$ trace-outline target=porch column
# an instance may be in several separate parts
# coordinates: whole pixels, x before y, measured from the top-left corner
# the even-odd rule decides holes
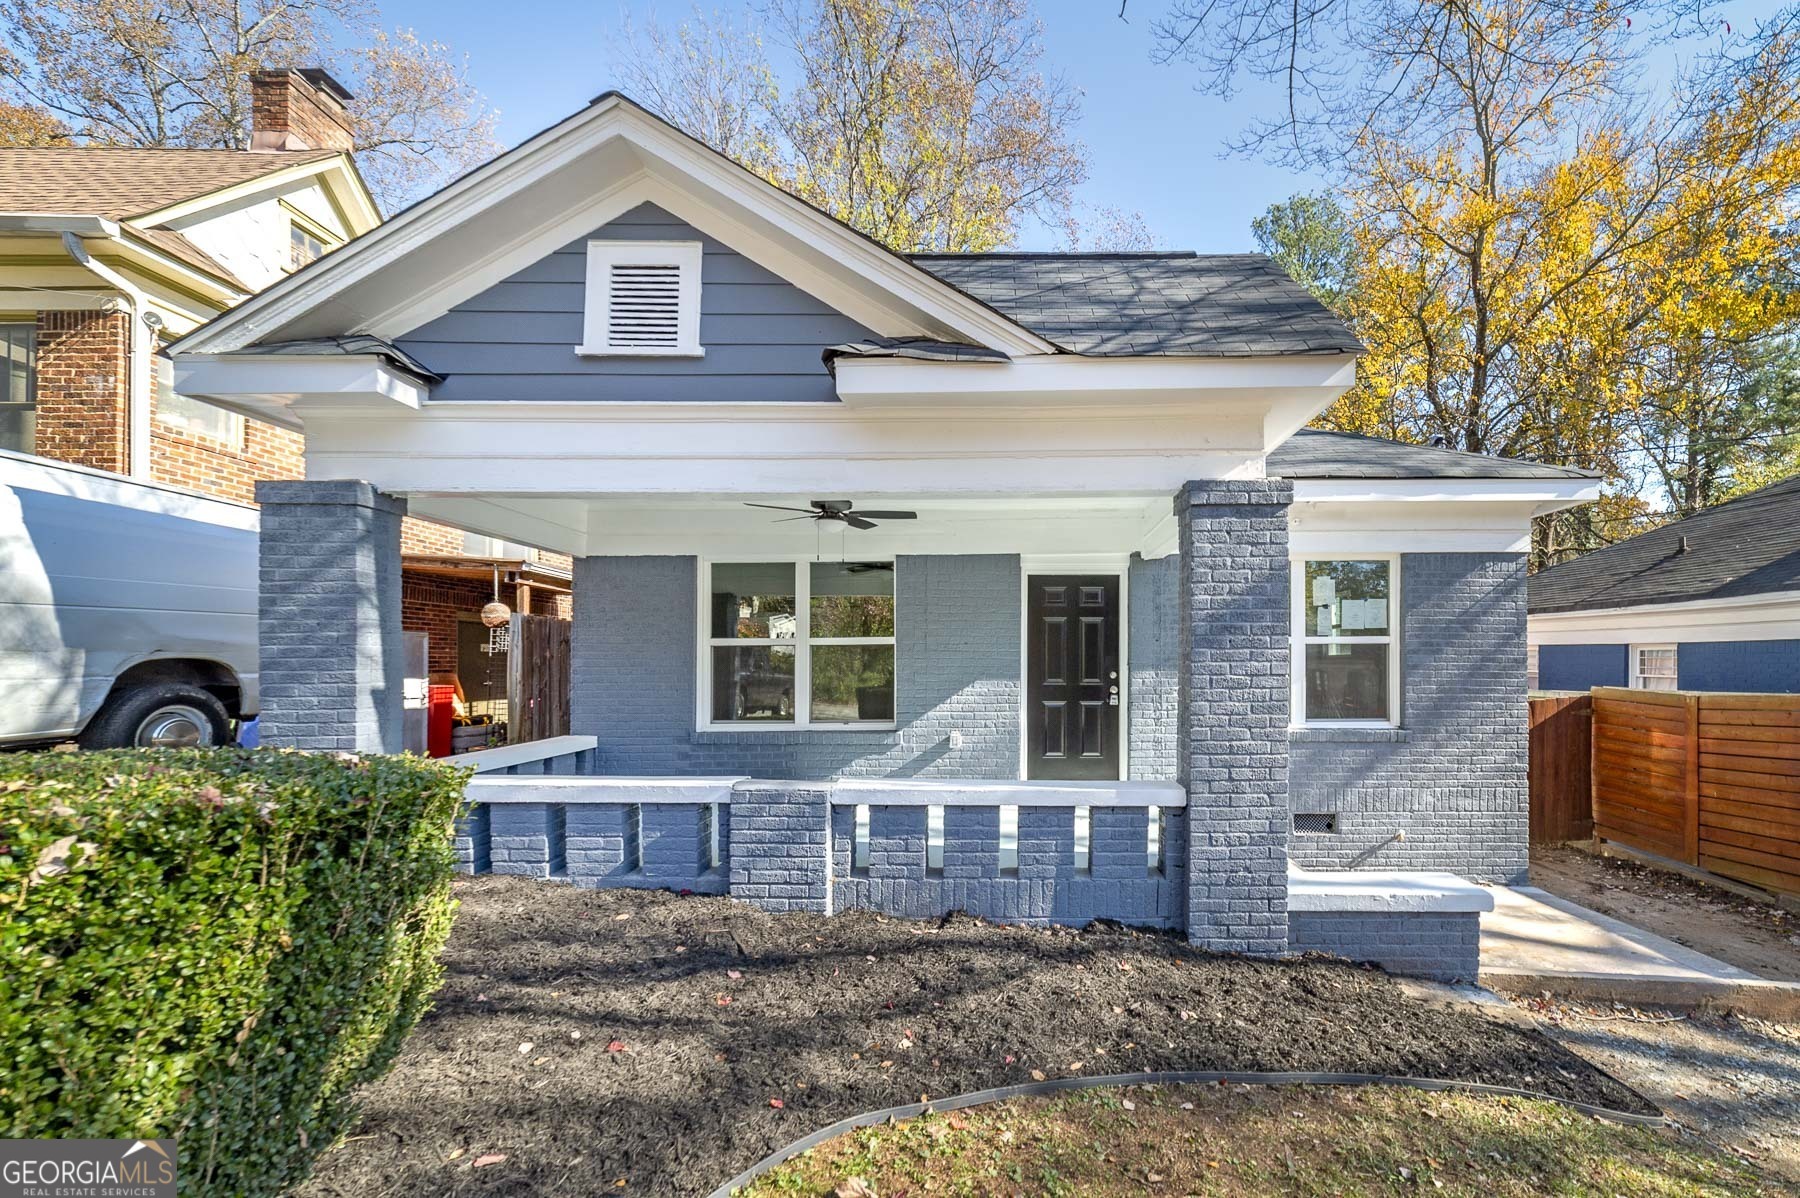
[[[1287,840],[1291,819],[1288,798],[1290,675],[1288,516],[1292,485],[1279,480],[1191,481],[1174,501],[1180,546],[1180,766],[1188,792],[1187,931],[1190,943],[1212,950],[1276,956],[1287,951]]]
[[[255,497],[261,506],[259,615],[261,744],[274,747],[387,753],[400,751],[402,674],[400,528],[406,502],[379,492],[364,481],[259,481]]]

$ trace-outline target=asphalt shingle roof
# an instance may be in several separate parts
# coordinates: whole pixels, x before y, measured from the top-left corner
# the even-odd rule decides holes
[[[1596,473],[1574,468],[1451,450],[1325,430],[1303,429],[1269,454],[1266,469],[1271,476],[1292,479],[1355,478],[1374,479],[1445,478],[1474,479],[1589,479],[1601,477]]]
[[[261,152],[215,149],[82,147],[0,148],[0,212],[92,215],[119,222],[136,238],[244,290],[249,289],[218,262],[178,232],[133,223],[135,217],[298,165],[336,156],[336,151]]]
[[[219,149],[74,147],[0,148],[0,212],[84,214],[125,221],[174,204],[301,164],[336,156],[336,151],[257,152]]]
[[[1529,611],[1538,613],[1657,604],[1800,590],[1800,477],[1795,477],[1538,573],[1529,581]]]
[[[1093,356],[1203,356],[1226,357],[1359,353],[1363,348],[1348,328],[1264,254],[1197,254],[1186,251],[1146,253],[1057,253],[911,254],[912,262],[1070,352]]]

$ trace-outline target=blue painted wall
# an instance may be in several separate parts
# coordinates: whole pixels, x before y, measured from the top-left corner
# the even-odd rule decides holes
[[[433,400],[616,400],[669,402],[794,401],[836,402],[835,387],[820,358],[823,347],[870,337],[870,331],[747,258],[656,207],[646,203],[555,252],[401,338],[397,343],[447,379],[432,389]],[[582,339],[587,244],[588,239],[699,241],[703,246],[700,338],[705,357],[580,357],[573,352]]]
[[[1800,693],[1800,640],[1770,640],[1765,641],[1707,642],[1682,643],[1678,647],[1678,681],[1682,689],[1690,690]]]
[[[1538,689],[1584,691],[1597,686],[1629,686],[1628,647],[1624,645],[1594,644],[1590,645],[1542,645],[1539,649]]]

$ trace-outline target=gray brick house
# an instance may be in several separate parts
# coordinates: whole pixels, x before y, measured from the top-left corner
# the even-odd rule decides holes
[[[172,351],[181,390],[306,432],[307,481],[264,486],[261,619],[265,741],[308,748],[392,751],[399,736],[397,533],[403,513],[570,554],[576,563],[570,738],[488,757],[458,842],[466,866],[602,886],[651,886],[731,895],[775,910],[868,907],[915,916],[959,908],[1002,919],[1077,923],[1100,917],[1183,930],[1197,945],[1267,955],[1320,947],[1444,977],[1472,974],[1483,881],[1518,880],[1525,870],[1525,566],[1530,518],[1593,498],[1596,480],[1576,471],[1304,429],[1353,380],[1358,343],[1266,257],[1191,253],[895,255],[745,171],[612,93],[183,340]]]

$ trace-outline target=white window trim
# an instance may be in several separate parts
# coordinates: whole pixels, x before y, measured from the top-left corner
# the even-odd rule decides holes
[[[1401,671],[1402,611],[1401,554],[1346,551],[1310,551],[1290,556],[1291,682],[1290,727],[1356,728],[1400,728],[1405,680]],[[1389,563],[1389,631],[1385,639],[1388,646],[1388,716],[1384,719],[1305,719],[1305,650],[1308,643],[1382,643],[1382,637],[1348,637],[1324,638],[1309,635],[1306,628],[1305,566],[1308,561],[1381,561]]]
[[[898,728],[897,720],[887,722],[817,722],[810,718],[811,680],[811,652],[813,645],[887,645],[895,647],[895,684],[898,703],[900,662],[898,651],[898,570],[895,574],[896,631],[894,636],[812,638],[810,634],[810,565],[819,560],[816,556],[784,556],[744,555],[699,561],[696,615],[697,659],[696,727],[701,731],[758,734],[810,731],[891,732]],[[796,638],[713,638],[710,633],[711,575],[714,564],[792,564],[795,574]],[[794,719],[788,722],[768,721],[716,721],[712,719],[712,649],[716,647],[756,647],[793,645],[795,652]],[[863,562],[894,562],[892,554],[862,554],[848,560]]]
[[[1629,656],[1629,684],[1631,689],[1653,689],[1660,690],[1664,688],[1648,688],[1643,685],[1644,675],[1641,668],[1643,651],[1666,651],[1675,655],[1676,673],[1671,677],[1675,684],[1670,690],[1679,689],[1679,658],[1678,645],[1674,643],[1657,642],[1631,643],[1628,648]]]
[[[703,248],[700,242],[615,240],[595,239],[587,242],[584,302],[583,342],[573,352],[585,357],[704,357],[699,335]],[[617,265],[677,266],[679,275],[677,345],[670,347],[612,346],[608,340],[611,268]]]

